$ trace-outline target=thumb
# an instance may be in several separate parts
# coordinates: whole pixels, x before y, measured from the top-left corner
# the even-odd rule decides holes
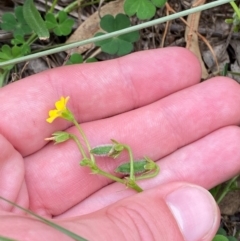
[[[198,186],[180,182],[165,184],[160,186],[129,197],[115,203],[105,208],[90,214],[67,219],[54,220],[60,225],[66,228],[90,241],[137,241],[141,240],[146,241],[156,241],[160,240],[167,241],[211,241],[219,226],[220,217],[218,208],[210,193],[206,190]],[[4,236],[24,240],[57,240],[66,241],[71,239],[58,231],[35,219],[0,213],[0,233]],[[14,222],[14,230],[11,228]]]
[[[75,229],[75,231],[88,240],[108,241],[112,240],[119,241],[129,240],[133,241],[137,241],[141,240],[146,241],[156,240],[173,241],[210,241],[216,233],[219,226],[220,217],[218,208],[213,198],[209,192],[201,187],[195,185],[184,183],[170,183],[129,197],[101,210],[88,215],[82,216],[78,221],[64,222],[64,226]]]

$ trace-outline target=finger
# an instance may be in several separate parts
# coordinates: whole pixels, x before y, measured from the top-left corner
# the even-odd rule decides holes
[[[171,154],[163,158],[157,162],[160,167],[160,173],[157,177],[139,182],[137,183],[145,190],[160,185],[172,182],[180,181],[184,181],[198,185],[208,189],[212,188],[217,185],[240,173],[240,153],[239,149],[240,135],[240,128],[235,126],[229,126],[220,129],[206,136],[195,142],[183,147]],[[121,184],[114,183],[101,189],[85,199],[83,201],[56,218],[72,217],[87,214],[103,208],[124,198],[132,195],[132,191],[125,191]]]
[[[29,208],[29,204],[28,191],[26,185],[25,180],[24,180],[21,187],[20,192],[19,190],[18,196],[14,202],[15,203],[22,207],[27,209]],[[20,214],[25,213],[24,211],[16,207],[12,207],[12,209],[11,213],[15,213]]]
[[[115,117],[84,124],[83,126],[87,134],[90,138],[90,142],[93,146],[101,144],[109,143],[109,139],[114,138],[121,142],[128,144],[132,147],[135,158],[138,159],[144,156],[149,155],[151,159],[157,160],[172,153],[181,147],[199,139],[219,128],[225,126],[239,123],[240,119],[240,112],[238,104],[240,100],[239,86],[232,81],[225,79],[214,79],[179,92],[174,94],[146,107],[135,110]],[[30,156],[26,159],[26,176],[28,187],[31,197],[31,208],[36,211],[42,210],[48,214],[58,215],[75,205],[98,190],[110,183],[110,181],[96,175],[89,175],[89,170],[85,168],[79,168],[77,164],[81,158],[77,149],[73,142],[68,142],[62,145],[50,145],[37,154]],[[122,162],[128,160],[122,158],[114,161],[103,159],[97,161],[103,169],[111,172]],[[232,94],[226,94],[223,101],[222,94],[223,90]],[[33,195],[36,191],[40,196]],[[185,98],[186,95],[191,101]]]
[[[118,241],[131,240],[158,240],[173,241],[171,240],[186,241],[207,241],[212,239],[218,229],[220,217],[217,205],[209,192],[197,186],[184,183],[172,183],[143,192],[120,201],[106,208],[94,213],[73,219],[58,221],[58,223],[89,240],[114,240]],[[52,234],[49,228],[36,221],[32,222],[30,220],[14,221],[15,225],[14,230],[11,230],[13,220],[9,217],[2,217],[0,223],[0,232],[2,235],[16,239],[30,240],[65,240],[65,235],[60,236],[56,239],[55,235],[59,234],[52,228]],[[27,232],[22,228],[27,226],[29,230],[35,230],[33,239],[33,232]],[[41,235],[37,235],[38,231]]]
[[[0,107],[0,114],[5,117],[0,119],[0,133],[8,139],[21,154],[26,155],[34,152],[45,145],[44,138],[50,135],[55,130],[65,129],[70,124],[58,119],[54,125],[50,125],[45,121],[49,110],[54,108],[54,103],[62,96],[70,96],[69,108],[75,113],[78,120],[82,122],[103,118],[146,105],[174,92],[199,82],[200,76],[200,66],[195,56],[188,51],[182,48],[167,48],[169,49],[154,50],[141,52],[107,62],[68,66],[41,73],[5,87],[0,92],[0,97],[3,103]]]
[[[22,193],[22,188],[24,184],[24,168],[23,159],[21,156],[13,147],[4,137],[0,135],[0,144],[1,148],[0,163],[0,195],[6,199],[22,204],[23,204],[25,208],[28,203],[28,196],[26,192]],[[0,201],[0,210],[10,211],[13,207],[7,203]],[[22,197],[20,203],[17,199],[20,194]]]

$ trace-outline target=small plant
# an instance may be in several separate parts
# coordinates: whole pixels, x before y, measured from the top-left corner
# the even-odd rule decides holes
[[[240,189],[237,182],[237,178],[240,176],[235,176],[237,177],[234,177],[227,182],[219,185],[211,189],[210,192],[213,196],[217,203],[219,204],[228,193],[232,191],[238,190]],[[231,236],[227,236],[226,232],[224,229],[220,228],[217,233],[213,240],[214,241],[237,241],[237,239],[236,238]]]
[[[74,20],[68,17],[68,13],[79,6],[79,0],[76,0],[64,9],[56,14],[53,14],[54,7],[57,3],[57,0],[53,1],[52,7],[48,10],[43,19],[35,5],[33,0],[26,0],[23,5],[15,8],[14,14],[10,13],[4,13],[2,17],[0,27],[4,30],[9,31],[13,33],[14,38],[8,46],[12,50],[7,53],[7,56],[3,49],[0,58],[0,62],[8,61],[28,55],[32,52],[31,47],[33,43],[39,39],[45,41],[49,39],[51,32],[57,36],[66,36],[71,33],[74,22]],[[103,35],[127,28],[131,26],[130,17],[136,14],[139,19],[143,20],[152,18],[155,14],[158,7],[163,7],[167,0],[125,0],[124,5],[124,10],[127,15],[119,14],[116,16],[108,15],[101,17],[100,24],[104,32],[99,32],[94,36],[99,36]],[[102,51],[109,54],[121,56],[130,53],[133,49],[133,43],[139,39],[139,35],[138,31],[133,31],[130,33],[124,34],[104,40],[96,42],[96,46],[100,47]],[[6,67],[1,67],[0,72],[0,87],[4,85],[4,82],[11,70],[16,66],[13,64]],[[75,56],[70,60],[66,64],[88,62],[93,62],[89,60],[82,61]],[[36,51],[41,51],[40,49]]]
[[[69,18],[68,17],[67,13],[63,11],[60,11],[56,17],[53,13],[47,13],[45,17],[46,26],[47,26],[49,30],[53,31],[57,36],[66,36],[70,34],[72,30],[72,27],[74,23],[74,20]]]
[[[6,44],[1,47],[0,54],[0,62],[8,61],[15,58],[22,57],[26,55],[31,53],[31,47],[34,42],[39,39],[42,40],[46,40],[49,38],[50,32],[54,33],[58,36],[67,36],[71,32],[74,21],[68,17],[66,12],[60,11],[56,16],[49,10],[45,17],[46,20],[43,19],[40,14],[32,0],[26,0],[23,6],[19,6],[15,8],[14,14],[10,13],[4,13],[2,17],[0,27],[4,30],[12,32],[14,37],[10,44]],[[0,69],[0,87],[4,84],[5,78],[14,67],[16,65],[9,65]]]
[[[168,0],[125,0],[124,5],[124,10],[127,15],[132,16],[135,14],[136,14],[139,19],[143,20],[152,18],[155,15],[156,11],[156,7],[163,7],[167,1]]]
[[[133,45],[132,43],[137,41],[139,38],[139,33],[140,32],[137,31],[121,35],[117,37],[110,38],[102,41],[96,42],[95,45],[101,47],[101,50],[106,53],[111,54],[116,54],[120,56],[123,55],[130,53],[133,49]],[[126,15],[122,14],[118,14],[115,18],[111,15],[105,15],[105,16],[101,18],[100,25],[103,30],[107,32],[106,33],[110,33],[116,31],[126,28],[130,26],[130,20]],[[100,36],[106,34],[102,32],[100,32],[95,35],[96,36]]]
[[[233,30],[234,32],[238,32],[240,28],[240,9],[239,9],[234,1],[230,2],[230,3],[234,11],[234,13],[232,17],[233,18],[227,19],[224,21],[229,24],[233,24]]]
[[[148,157],[144,157],[142,160],[136,161],[133,159],[133,155],[131,149],[128,145],[124,144],[112,139],[110,144],[101,145],[94,148],[91,148],[90,144],[86,136],[81,127],[76,120],[72,112],[67,108],[67,103],[70,97],[61,97],[61,99],[55,103],[56,109],[49,111],[49,117],[46,122],[51,123],[57,118],[62,118],[74,124],[79,132],[85,145],[87,150],[84,149],[83,145],[79,139],[73,134],[63,131],[58,131],[52,134],[52,137],[46,138],[46,140],[51,140],[58,144],[66,141],[70,139],[74,140],[83,158],[80,162],[80,166],[86,166],[90,168],[92,173],[101,175],[106,177],[112,180],[123,184],[130,188],[134,189],[135,191],[140,192],[144,190],[137,184],[138,180],[155,177],[159,172],[159,168],[157,164]],[[124,175],[124,179],[123,179],[116,175],[106,172],[98,167],[95,157],[100,156],[110,157],[116,159],[124,151],[128,152],[129,157],[129,161],[117,167],[115,171],[116,173],[120,173]]]
[[[28,34],[32,33],[32,30],[27,23],[24,17],[23,12],[23,7],[19,6],[15,8],[14,14],[10,13],[4,13],[2,16],[2,22],[0,25],[2,30],[10,31],[12,32],[14,36],[24,36]]]
[[[228,236],[226,232],[223,228],[220,227],[217,233],[213,239],[212,241],[238,241],[236,238],[232,236]]]

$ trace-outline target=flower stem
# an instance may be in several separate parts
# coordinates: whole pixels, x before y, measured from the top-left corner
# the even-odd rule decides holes
[[[83,158],[87,158],[87,156],[82,146],[82,145],[77,137],[78,136],[73,135],[75,134],[70,134],[70,138],[72,138],[76,143],[78,147],[81,154],[82,154]]]
[[[153,173],[152,170],[149,174],[149,172],[141,175],[142,176],[136,177],[136,180],[140,180],[145,179],[152,178],[158,175],[160,171],[160,168],[159,167],[156,163],[156,167]]]
[[[222,191],[220,195],[216,200],[217,203],[219,204],[222,200],[227,194],[227,193],[231,191],[231,185],[236,181],[239,176],[240,175],[238,175],[234,177],[227,182],[226,185]]]
[[[234,1],[230,2],[231,5],[238,17],[240,20],[240,12],[238,7]]]
[[[81,127],[75,119],[74,118],[73,123],[76,127],[81,135],[86,145],[89,152],[92,163],[95,164],[95,159],[93,155],[92,155],[90,151],[91,151],[91,147],[87,138],[84,132]]]
[[[98,174],[99,174],[108,178],[114,181],[124,184],[126,184],[126,181],[113,175],[102,170],[98,168],[97,173]],[[138,186],[136,182],[133,179],[134,183],[134,184],[130,186],[129,184],[129,186],[127,185],[129,187],[138,192],[142,192],[143,190],[142,188]]]
[[[52,13],[54,9],[56,4],[57,4],[58,0],[54,0],[49,11],[47,12]]]
[[[129,177],[131,180],[135,180],[135,176],[134,165],[133,155],[131,149],[128,145],[123,145],[126,150],[128,151],[130,160],[130,173]]]

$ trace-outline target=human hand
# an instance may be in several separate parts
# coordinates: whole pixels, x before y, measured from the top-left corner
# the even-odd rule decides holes
[[[219,215],[216,207],[208,193],[200,188],[184,182],[196,184],[208,189],[239,173],[239,157],[238,144],[240,136],[238,125],[240,120],[239,106],[240,96],[239,84],[226,78],[220,77],[198,84],[200,79],[200,67],[194,56],[186,50],[177,47],[136,53],[119,59],[93,64],[69,66],[48,71],[25,79],[0,89],[1,104],[0,139],[2,150],[0,165],[1,174],[0,195],[39,214],[50,218],[54,217],[56,222],[91,240],[185,240],[200,240],[210,240],[218,227]],[[112,138],[130,145],[136,158],[140,158],[146,155],[159,163],[161,171],[158,177],[140,182],[140,186],[148,190],[136,195],[132,190],[127,190],[121,185],[96,175],[89,175],[89,169],[77,166],[81,158],[75,143],[70,141],[60,145],[46,144],[44,139],[57,130],[66,130],[77,133],[66,121],[58,119],[51,126],[45,121],[48,111],[53,108],[53,104],[61,96],[70,96],[69,107],[75,115],[89,138],[92,146],[107,143]],[[1,201],[2,216],[0,223],[0,234],[22,240],[33,240],[31,232],[26,233],[26,227],[35,229],[34,240],[64,240],[65,236],[39,222],[23,217],[19,210]],[[174,199],[184,212],[180,230],[168,206]],[[124,159],[124,154],[118,161],[98,160],[102,168],[111,171]],[[16,226],[12,229],[13,221]],[[197,223],[198,227],[191,226]],[[91,212],[101,210],[96,213]]]

